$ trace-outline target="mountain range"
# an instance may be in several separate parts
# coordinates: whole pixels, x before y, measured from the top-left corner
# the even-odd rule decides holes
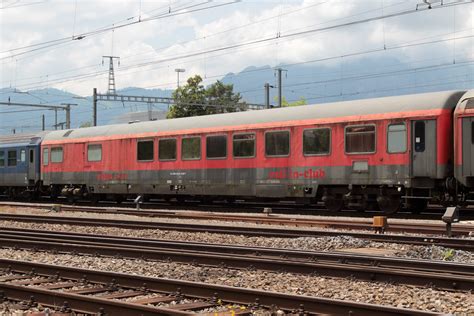
[[[394,58],[359,59],[331,64],[305,63],[280,66],[284,70],[282,79],[283,95],[288,102],[304,99],[306,103],[324,106],[327,102],[446,90],[462,90],[474,88],[474,65],[469,62],[455,62],[448,61],[440,62],[426,61],[422,63],[404,63]],[[76,103],[71,112],[71,120],[73,129],[92,121],[92,96],[84,97],[53,88],[37,90],[21,91],[12,87],[0,88],[0,102],[36,104],[47,104]],[[275,69],[269,66],[259,67],[251,66],[238,73],[229,73],[220,80],[225,83],[234,85],[234,91],[241,93],[244,102],[264,104],[264,83],[277,87]],[[52,129],[54,122],[54,111],[9,105],[1,105],[0,110],[0,134],[10,134],[14,128],[17,133],[41,130],[41,116],[45,113],[47,129]],[[140,103],[98,102],[98,123],[101,125],[119,122],[125,117],[132,117],[131,112],[147,111],[147,104]],[[135,87],[117,89],[117,94],[143,96],[170,97],[174,90],[146,89]],[[160,104],[153,104],[152,111],[166,111],[168,105]],[[270,92],[272,104],[276,104],[277,88],[272,88]],[[58,122],[65,122],[64,113],[58,110]]]

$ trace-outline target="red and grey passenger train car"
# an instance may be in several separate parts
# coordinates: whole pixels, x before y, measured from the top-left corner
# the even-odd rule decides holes
[[[403,199],[408,207],[423,208],[428,200],[447,203],[456,203],[459,189],[469,191],[466,187],[472,187],[473,164],[472,140],[469,154],[464,154],[467,144],[464,139],[473,127],[472,92],[456,91],[380,98],[267,110],[234,113],[68,130],[48,133],[42,143],[42,183],[52,188],[53,194],[65,194],[69,196],[120,197],[141,195],[152,197],[184,199],[189,196],[205,199],[224,197],[229,200],[258,198],[263,199],[291,199],[306,203],[321,201],[331,210],[339,210],[347,205],[363,208],[379,208],[387,212],[395,212]],[[471,164],[470,174],[458,185],[453,177],[466,162]],[[456,119],[463,120],[462,130],[456,125],[456,141],[453,137],[453,124],[459,124],[452,118],[459,101]]]
[[[454,117],[455,134],[454,132],[455,149],[454,166],[456,179],[464,186],[474,188],[474,92],[472,90],[463,95],[456,109]]]

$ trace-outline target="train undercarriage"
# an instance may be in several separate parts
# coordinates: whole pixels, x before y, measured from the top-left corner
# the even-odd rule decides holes
[[[172,191],[168,194],[146,194],[130,193],[124,194],[102,193],[95,193],[85,185],[57,185],[45,186],[40,182],[28,187],[0,187],[0,194],[8,199],[13,200],[33,201],[42,198],[47,198],[53,200],[60,198],[66,199],[70,204],[80,200],[96,203],[100,201],[110,201],[118,203],[128,200],[133,200],[140,195],[144,201],[155,200],[163,200],[169,202],[184,203],[188,201],[198,201],[202,203],[223,202],[232,204],[238,201],[267,202],[290,201],[294,203],[308,206],[322,203],[331,212],[338,212],[343,210],[376,211],[388,215],[403,210],[416,214],[425,211],[429,204],[448,206],[466,206],[474,203],[474,191],[463,186],[453,179],[449,179],[434,188],[407,188],[400,186],[368,186],[358,185],[320,186],[312,197],[275,198],[247,196],[217,195],[199,195],[187,194],[185,189]]]

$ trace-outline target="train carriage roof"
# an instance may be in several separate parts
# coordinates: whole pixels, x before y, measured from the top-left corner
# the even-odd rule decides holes
[[[126,124],[108,125],[103,126],[50,132],[45,137],[45,141],[49,141],[73,139],[148,133],[180,131],[194,129],[200,129],[247,125],[256,125],[266,123],[273,123],[303,120],[314,118],[339,118],[347,116],[361,116],[365,115],[443,109],[453,110],[465,91],[447,91],[439,92],[358,100],[330,103],[308,105],[304,106],[230,113],[202,116]]]
[[[31,133],[7,135],[0,135],[0,148],[24,147],[30,145],[38,145],[45,136],[47,132],[40,132],[36,133]]]

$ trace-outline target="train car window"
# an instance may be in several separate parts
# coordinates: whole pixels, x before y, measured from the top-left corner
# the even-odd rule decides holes
[[[140,161],[153,161],[154,159],[154,141],[152,140],[141,140],[137,141],[137,160]]]
[[[388,153],[402,153],[406,152],[407,148],[407,131],[405,123],[399,123],[397,124],[389,124],[387,132],[387,149]]]
[[[14,151],[8,151],[8,158],[7,165],[11,167],[12,166],[16,166],[17,164],[17,152],[16,150]]]
[[[49,150],[48,148],[44,148],[43,151],[43,165],[46,166],[49,164]]]
[[[5,165],[5,153],[4,151],[0,151],[0,167],[4,167]]]
[[[425,122],[421,121],[417,121],[415,124],[415,151],[418,152],[424,152],[425,150]]]
[[[199,137],[190,137],[188,138],[183,138],[182,141],[182,150],[181,154],[182,156],[182,160],[196,160],[201,158],[201,138]]]
[[[26,152],[23,148],[20,152],[20,160],[21,162],[25,162],[26,160]]]
[[[59,163],[63,162],[63,148],[61,147],[57,147],[55,148],[51,148],[51,162],[54,163]]]
[[[316,155],[324,155],[329,154],[330,150],[330,128],[318,128],[314,129],[304,130],[303,135],[303,153],[305,156]]]
[[[290,149],[290,133],[287,131],[277,131],[275,132],[267,132],[265,135],[265,152],[266,156],[288,156]]]
[[[159,142],[159,150],[158,152],[159,156],[159,160],[165,161],[168,160],[176,160],[177,154],[177,143],[176,139],[160,139]]]
[[[345,149],[346,153],[358,153],[356,154],[365,153],[375,153],[376,137],[376,131],[374,125],[361,125],[359,126],[347,126],[345,130]]]
[[[94,162],[101,161],[102,159],[102,145],[98,144],[90,144],[92,145],[88,145],[87,150],[88,148],[87,157],[89,162]]]
[[[31,149],[29,151],[29,160],[30,164],[33,164],[34,162],[34,151],[35,150]]]
[[[255,156],[255,134],[251,133],[247,133],[245,134],[237,134],[233,135],[233,156],[239,158],[250,158]]]
[[[218,135],[220,136],[208,136],[206,139],[206,154],[207,158],[211,159],[215,159],[226,158],[227,156],[227,136],[223,135]]]

